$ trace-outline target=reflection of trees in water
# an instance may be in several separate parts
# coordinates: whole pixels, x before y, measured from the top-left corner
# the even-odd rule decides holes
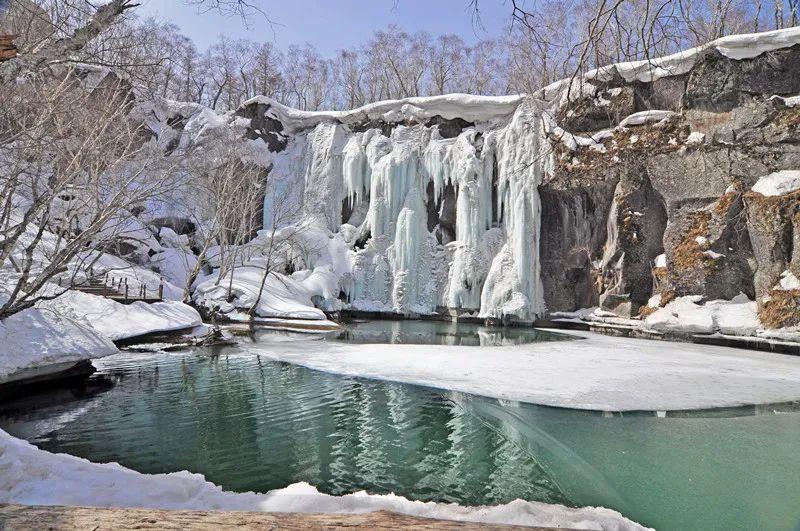
[[[336,340],[354,343],[411,344],[425,344],[459,346],[495,346],[514,345],[534,342],[573,339],[572,337],[526,327],[489,327],[472,323],[426,320],[373,320],[346,323],[346,328],[335,336]]]
[[[606,431],[608,440],[627,448],[626,438],[640,431],[624,431],[627,422],[660,430],[686,413],[666,412],[666,419],[654,418],[654,413],[622,413],[606,419],[601,413],[569,411],[499,401],[401,384],[341,377],[247,355],[234,349],[213,356],[179,355],[156,356],[113,367],[109,361],[95,378],[96,389],[76,392],[65,390],[41,400],[0,405],[0,412],[26,411],[31,423],[53,421],[42,445],[49,450],[69,452],[98,461],[116,461],[144,472],[165,472],[186,469],[198,472],[227,489],[264,491],[305,480],[328,493],[341,494],[363,489],[377,493],[395,492],[416,499],[478,504],[503,503],[518,498],[572,504],[602,504],[623,508],[629,496],[607,477],[602,451],[595,448]],[[736,416],[798,410],[797,403],[701,413],[705,417]],[[83,406],[82,397],[102,396],[102,406],[72,419],[64,414]],[[587,493],[602,493],[603,499],[587,498]],[[629,462],[615,454],[607,459]],[[69,419],[58,426],[54,419]],[[58,409],[45,402],[62,404]]]

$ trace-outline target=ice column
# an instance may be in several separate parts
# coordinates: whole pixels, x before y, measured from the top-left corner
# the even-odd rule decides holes
[[[517,109],[509,126],[491,135],[490,141],[494,144],[498,163],[498,208],[503,208],[506,239],[506,243],[493,261],[481,295],[481,316],[500,318],[507,314],[526,319],[533,319],[545,311],[541,284],[539,255],[540,205],[538,187],[551,157],[543,131],[541,115],[534,102],[526,101]]]

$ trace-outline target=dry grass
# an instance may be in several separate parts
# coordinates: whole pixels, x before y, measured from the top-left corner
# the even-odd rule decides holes
[[[779,111],[773,122],[774,125],[778,127],[797,127],[800,123],[800,108],[796,107],[791,107],[784,110]]]
[[[676,291],[672,289],[661,292],[661,306],[664,306],[675,299],[677,295]]]
[[[791,223],[793,218],[800,213],[800,189],[798,191],[781,196],[764,196],[758,193],[752,192],[748,192],[744,194],[745,199],[747,204],[755,208],[756,216],[749,216],[750,222],[760,229],[767,231],[773,231],[778,230],[787,222]]]
[[[800,325],[800,289],[792,290],[774,290],[770,292],[768,299],[761,301],[758,314],[761,321],[767,328],[773,329]]]
[[[686,271],[707,266],[709,261],[714,262],[711,258],[703,254],[704,248],[695,240],[699,237],[709,238],[709,223],[713,217],[709,211],[697,211],[689,214],[690,226],[684,234],[680,243],[676,246],[674,254],[675,271]]]
[[[660,308],[647,306],[642,306],[640,309],[638,316],[641,319],[645,319],[652,314],[658,310]]]
[[[741,195],[741,191],[742,185],[740,181],[736,181],[733,185],[733,190],[724,194],[718,199],[713,208],[713,212],[717,217],[721,218],[727,215],[732,206]]]

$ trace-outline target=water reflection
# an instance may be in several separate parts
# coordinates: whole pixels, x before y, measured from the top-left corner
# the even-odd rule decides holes
[[[415,499],[477,504],[505,503],[517,498],[572,505],[600,505],[611,507],[640,522],[662,529],[793,529],[800,520],[800,416],[798,403],[696,412],[637,412],[612,415],[534,406],[400,384],[339,377],[261,358],[234,347],[180,354],[122,355],[103,360],[93,381],[104,382],[92,392],[65,390],[0,405],[0,426],[49,450],[69,453],[99,461],[116,461],[143,472],[195,471],[228,489],[264,491],[304,480],[329,493],[342,494],[364,489],[377,493],[393,492]]]
[[[345,330],[332,336],[336,340],[350,343],[391,344],[430,344],[460,346],[503,346],[545,341],[570,340],[572,336],[526,327],[492,327],[462,322],[411,320],[372,320],[345,322]]]

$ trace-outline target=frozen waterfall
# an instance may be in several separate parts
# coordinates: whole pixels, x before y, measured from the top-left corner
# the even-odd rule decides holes
[[[274,156],[271,178],[291,182],[302,188],[303,216],[342,244],[329,246],[347,255],[340,258],[318,253],[315,263],[305,264],[311,268],[337,264],[342,296],[353,309],[426,314],[445,308],[496,318],[510,316],[529,321],[544,312],[538,255],[540,206],[537,188],[549,164],[550,152],[544,133],[541,115],[533,101],[523,101],[506,120],[469,124],[459,132],[443,136],[439,125],[416,123],[392,124],[391,130],[372,128],[357,132],[330,119],[292,136],[287,150]],[[265,200],[265,219],[271,204]]]

